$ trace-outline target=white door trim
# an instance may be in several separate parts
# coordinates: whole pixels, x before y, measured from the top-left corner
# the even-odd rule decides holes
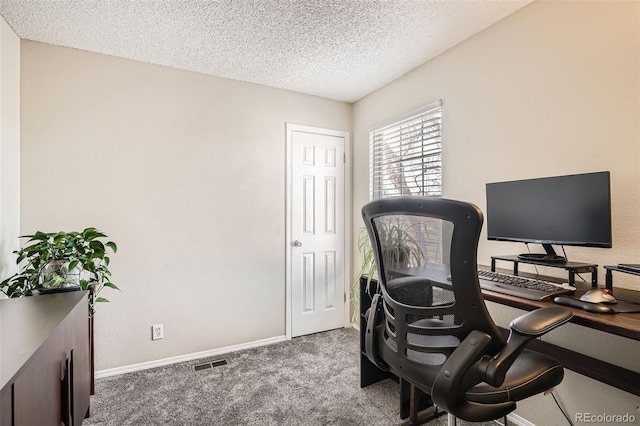
[[[285,309],[286,337],[288,341],[292,338],[292,280],[291,271],[292,263],[291,259],[292,253],[291,247],[292,237],[291,223],[292,213],[292,173],[293,163],[292,159],[293,137],[294,131],[343,137],[345,142],[344,175],[344,251],[346,258],[344,264],[344,288],[346,293],[344,325],[349,328],[350,324],[350,304],[351,272],[351,207],[352,201],[351,192],[351,141],[349,132],[295,124],[286,123],[286,213],[285,217],[286,227],[285,239],[286,257],[285,271],[286,295]]]

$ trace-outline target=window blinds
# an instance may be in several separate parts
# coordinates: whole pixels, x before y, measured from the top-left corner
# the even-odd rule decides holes
[[[370,133],[370,196],[372,200],[383,197],[406,195],[437,196],[442,195],[442,142],[441,138],[442,124],[442,112],[441,101],[438,101],[417,112],[412,113],[407,117],[388,125],[378,128]]]

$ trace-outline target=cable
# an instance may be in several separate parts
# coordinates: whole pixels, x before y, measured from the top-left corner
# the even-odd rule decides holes
[[[550,393],[554,400],[556,404],[568,422],[571,426],[574,426],[570,418],[566,413],[557,400],[555,395],[552,390]]]
[[[565,251],[564,245],[561,245],[565,259],[568,261],[568,257]],[[587,282],[587,280],[583,277],[579,273],[574,274],[577,275],[583,282]]]
[[[538,270],[537,265],[533,264],[533,266],[536,272],[536,278],[539,278],[540,274]],[[525,243],[526,247],[529,253],[531,253],[530,249],[528,244],[530,243],[526,242]]]
[[[564,245],[561,245],[561,247],[565,258],[568,262],[568,257],[565,250]],[[578,273],[574,274],[576,275],[584,282],[588,282]]]

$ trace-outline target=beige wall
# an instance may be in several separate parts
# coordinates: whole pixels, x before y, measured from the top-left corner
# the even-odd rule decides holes
[[[351,105],[276,89],[23,40],[22,44],[22,232],[74,230],[93,225],[108,234],[120,247],[112,262],[113,280],[123,291],[103,294],[113,303],[99,305],[96,320],[96,369],[102,370],[285,335],[285,122],[350,131]],[[151,342],[151,325],[163,323],[165,339]]]
[[[612,182],[613,249],[565,248],[570,259],[603,265],[639,261],[640,254],[640,2],[554,2],[536,1],[401,78],[354,104],[354,179],[354,233],[362,225],[358,210],[368,199],[368,132],[376,123],[439,99],[443,100],[443,132],[444,192],[446,197],[470,201],[485,209],[485,184],[489,182],[605,170],[610,170]],[[577,412],[637,413],[638,398],[570,372],[567,379],[558,389],[559,398],[572,415]],[[546,339],[625,367],[640,371],[637,361],[640,343],[571,325],[550,335]],[[542,397],[534,401],[520,403],[517,412],[537,425],[561,424],[565,421],[551,399]],[[526,250],[524,244],[486,241],[486,231],[482,232],[479,253],[480,263],[488,264],[491,255],[519,253]],[[520,312],[493,304],[489,307],[504,327]],[[615,276],[614,286],[640,288],[637,277]],[[558,274],[555,270],[540,268],[543,274]],[[600,281],[604,281],[604,270],[600,268]]]
[[[16,257],[11,253],[19,248],[20,214],[20,93],[20,40],[1,16],[0,19],[0,281],[17,272]],[[0,298],[5,296],[0,292]]]

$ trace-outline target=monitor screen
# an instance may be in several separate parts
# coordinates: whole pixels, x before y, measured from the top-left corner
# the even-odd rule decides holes
[[[543,244],[548,254],[554,254],[550,244],[610,248],[612,244],[611,227],[610,176],[608,172],[601,172],[493,183],[486,184],[487,220],[488,240],[496,240]]]

